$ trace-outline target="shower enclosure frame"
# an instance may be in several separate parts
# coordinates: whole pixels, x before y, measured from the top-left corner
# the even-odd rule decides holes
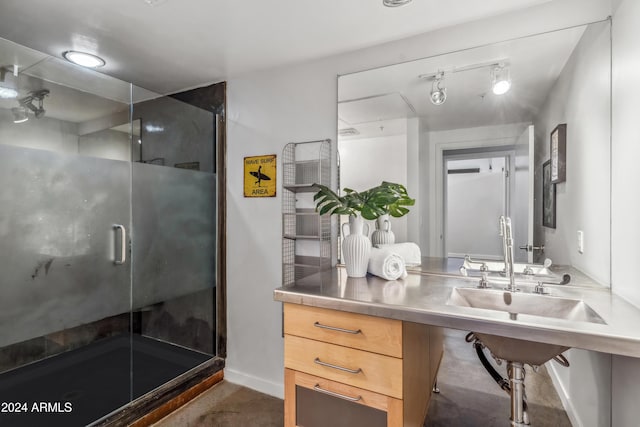
[[[3,144],[18,146],[15,149],[7,147],[6,170],[10,175],[14,169],[25,173],[29,183],[11,189],[2,194],[4,201],[13,200],[19,201],[20,209],[26,207],[26,211],[12,208],[3,219],[10,225],[16,223],[23,227],[30,219],[19,222],[15,219],[23,215],[37,217],[39,213],[44,213],[44,222],[40,225],[36,224],[26,237],[32,237],[31,246],[24,246],[18,254],[25,260],[15,268],[15,274],[8,276],[6,297],[12,296],[24,281],[28,286],[23,287],[22,293],[16,293],[18,299],[8,299],[4,302],[9,304],[5,319],[10,324],[18,324],[17,333],[12,333],[10,327],[5,335],[3,350],[8,357],[2,371],[10,374],[22,382],[22,373],[46,359],[47,363],[59,355],[64,356],[72,353],[77,358],[74,350],[111,337],[129,337],[130,346],[137,345],[132,334],[137,333],[136,324],[141,311],[152,309],[152,305],[174,304],[172,298],[193,297],[189,287],[167,297],[154,295],[148,306],[139,306],[135,301],[136,283],[132,258],[135,248],[140,248],[142,240],[135,237],[136,231],[142,230],[142,226],[134,221],[132,203],[138,203],[138,208],[144,204],[133,198],[134,184],[133,178],[136,170],[145,170],[132,162],[128,168],[128,191],[123,190],[127,185],[122,186],[126,176],[125,158],[83,152],[79,146],[83,136],[102,131],[112,131],[111,126],[122,128],[125,124],[125,120],[132,126],[133,116],[132,112],[137,105],[133,97],[134,87],[130,84],[98,74],[90,75],[95,72],[79,68],[56,58],[33,52],[34,63],[21,69],[21,74],[14,77],[17,82],[21,78],[21,92],[29,85],[38,84],[52,88],[50,96],[45,104],[47,108],[46,117],[32,117],[31,122],[21,127],[18,122],[6,122]],[[90,417],[95,412],[95,417],[100,419],[90,421],[88,425],[95,426],[121,425],[125,424],[144,425],[172,410],[176,409],[178,400],[183,403],[221,379],[226,355],[226,165],[226,82],[166,96],[157,95],[142,97],[142,102],[165,99],[170,102],[191,104],[189,108],[205,110],[211,116],[212,128],[205,125],[210,138],[198,140],[198,144],[208,145],[208,152],[213,151],[213,159],[208,156],[207,167],[201,171],[213,173],[209,179],[212,185],[209,199],[201,197],[210,206],[214,206],[214,210],[198,211],[204,213],[204,217],[212,219],[207,224],[212,233],[195,232],[202,236],[210,236],[207,248],[215,250],[213,255],[209,249],[205,256],[212,261],[205,267],[209,272],[206,280],[199,281],[206,290],[204,295],[208,296],[199,310],[208,314],[201,318],[186,309],[184,317],[195,316],[195,320],[205,319],[209,327],[199,330],[205,344],[204,350],[198,345],[193,346],[181,344],[179,340],[174,343],[179,347],[192,348],[209,357],[204,363],[185,365],[186,369],[194,367],[177,376],[165,376],[171,380],[164,379],[153,384],[162,384],[154,389],[150,387],[134,393],[133,378],[138,374],[133,365],[143,367],[142,362],[134,362],[134,350],[130,348],[131,360],[128,369],[117,365],[118,372],[122,374],[128,373],[129,393],[120,393],[120,385],[116,394],[124,396],[125,404],[105,415],[106,411],[117,406],[108,404],[105,411],[94,411],[99,407],[90,406],[87,413]],[[73,114],[83,109],[90,110],[93,101],[85,102],[82,97],[75,106],[67,99],[60,97],[61,91],[68,90],[84,93],[106,104],[113,102],[118,103],[119,107],[93,116],[96,120],[86,115],[76,119]],[[37,340],[48,341],[52,338],[57,347],[34,353],[26,358],[15,355],[14,351],[31,351],[30,345]],[[57,173],[64,178],[63,182],[33,210],[28,210],[39,193],[46,194],[55,184],[53,177]],[[61,200],[66,198],[66,192],[73,191],[74,203],[54,211],[54,207],[49,208],[47,201],[57,197]],[[30,136],[17,134],[38,125],[43,126],[36,146],[30,146]],[[59,148],[61,138],[75,138],[73,151],[59,151],[62,155],[54,154]],[[23,187],[37,191],[28,203],[22,202],[22,197],[17,196]],[[103,275],[92,275],[92,269],[102,268],[110,263],[113,274]],[[3,252],[5,266],[14,268],[11,262],[18,256],[12,258],[10,249]],[[83,193],[90,203],[101,197],[108,202],[96,203],[89,208],[81,203]],[[50,80],[46,72],[47,63],[58,71],[56,80]],[[173,187],[164,187],[160,184],[158,194],[178,194]],[[173,176],[180,175],[185,176],[188,172],[166,167],[164,171]],[[29,273],[36,282],[32,283],[31,277],[27,280],[23,264],[38,266]],[[106,178],[107,185],[96,190],[94,183]],[[131,93],[130,102],[125,101],[125,92],[121,89],[126,85]],[[5,40],[0,40],[17,50],[28,49]],[[48,229],[51,233],[37,239],[36,231]],[[122,218],[109,219],[113,206]],[[192,203],[179,205],[188,207],[185,211],[197,211],[198,207],[192,207]],[[10,393],[15,389],[13,383],[6,383],[5,390]],[[104,218],[108,221],[114,221],[113,228],[109,231],[109,223],[105,231]],[[43,290],[42,295],[32,294],[31,289],[37,287]],[[34,388],[30,385],[23,387],[29,397]],[[67,123],[78,125],[70,130],[62,129]],[[146,284],[139,279],[137,284],[153,288],[155,283]],[[121,107],[129,104],[128,119]],[[197,282],[201,276],[197,273],[189,280]],[[22,316],[27,316],[27,326],[22,326]],[[129,144],[134,143],[133,133],[129,132]],[[96,160],[96,157],[112,161],[116,159],[116,163],[107,163],[103,160]],[[73,108],[73,112],[60,109],[67,105]],[[45,122],[54,126],[46,133]],[[158,166],[151,166],[155,173],[162,172]],[[19,175],[15,180],[7,180],[6,184],[20,181]],[[161,336],[151,335],[146,336],[163,341]],[[58,112],[53,106],[49,112],[50,105],[54,105],[52,99],[57,103]],[[110,180],[117,175],[118,178],[113,187]],[[117,384],[124,384],[126,379],[117,379]],[[35,176],[42,175],[36,179],[41,179],[40,184],[36,185]],[[129,201],[129,208],[121,201],[126,199]],[[47,384],[56,384],[57,381],[49,379]],[[181,185],[189,185],[189,180],[183,180]],[[94,221],[91,217],[99,215],[101,219]],[[29,299],[33,301],[22,306],[22,302]],[[34,314],[28,313],[33,307],[37,308]],[[72,276],[65,276],[65,272],[73,271]],[[173,219],[173,227],[181,224]],[[156,247],[163,242],[153,240]],[[40,300],[48,303],[39,307]],[[85,398],[91,395],[86,388]],[[20,277],[20,281],[12,281],[14,277]],[[174,344],[172,340],[164,340],[168,344]],[[129,155],[135,147],[129,146]],[[167,119],[170,123],[173,117],[169,115]],[[13,239],[19,230],[9,237]],[[143,378],[145,374],[141,373],[137,378]],[[70,279],[79,279],[75,284]],[[95,292],[96,287],[100,288],[101,292]],[[104,145],[108,149],[117,147]],[[142,162],[142,158],[131,158]],[[93,130],[86,130],[88,124]],[[45,256],[52,261],[45,262]],[[69,286],[62,286],[66,280]],[[25,295],[35,297],[25,299]],[[53,163],[52,167],[48,169],[49,163]],[[151,216],[158,213],[150,211]],[[126,132],[119,128],[117,132]],[[115,206],[110,200],[116,200]],[[59,347],[56,340],[61,341]],[[189,327],[188,323],[181,326]],[[78,83],[73,82],[78,77]],[[18,140],[14,141],[15,134]],[[90,182],[84,185],[85,180]],[[92,346],[90,351],[95,352]],[[213,146],[207,144],[208,140]]]

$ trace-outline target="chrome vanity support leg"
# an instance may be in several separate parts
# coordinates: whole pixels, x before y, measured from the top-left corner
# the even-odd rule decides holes
[[[508,362],[507,368],[511,390],[510,398],[511,396],[511,426],[517,427],[530,425],[527,415],[524,410],[525,386],[524,382],[525,376],[524,364],[519,362]]]
[[[438,394],[440,393],[440,388],[439,390],[438,386],[437,377],[433,385],[432,392]]]

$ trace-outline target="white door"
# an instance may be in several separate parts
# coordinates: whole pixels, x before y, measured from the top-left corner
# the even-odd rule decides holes
[[[445,223],[444,243],[447,257],[461,258],[467,255],[479,259],[503,259],[501,239],[498,235],[498,217],[508,214],[508,184],[509,156],[502,153],[487,152],[468,155],[448,156],[445,160],[445,207],[444,211]]]

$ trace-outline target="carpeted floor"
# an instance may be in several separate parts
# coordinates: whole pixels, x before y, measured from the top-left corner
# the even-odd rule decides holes
[[[445,352],[439,374],[438,385],[441,392],[433,395],[424,427],[483,427],[504,426],[509,424],[509,397],[494,381],[481,365],[472,346],[464,341],[465,331],[446,330],[445,341]],[[154,427],[232,427],[241,426],[264,427],[281,427],[283,423],[283,401],[243,387],[223,381],[191,402],[154,425]],[[526,386],[531,424],[540,427],[572,427],[546,371],[543,366],[537,374],[527,367]],[[497,369],[506,377],[505,365]]]

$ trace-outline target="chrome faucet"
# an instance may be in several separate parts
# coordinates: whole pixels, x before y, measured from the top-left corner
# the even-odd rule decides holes
[[[512,292],[516,292],[517,290],[514,277],[513,260],[513,240],[511,222],[510,217],[500,216],[499,220],[500,230],[500,235],[502,236],[505,268],[505,273],[509,280],[509,284],[505,289]]]

